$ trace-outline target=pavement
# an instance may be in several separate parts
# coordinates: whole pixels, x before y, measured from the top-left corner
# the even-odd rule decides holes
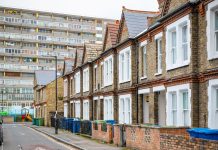
[[[58,130],[58,134],[55,134],[55,132],[54,128],[50,127],[39,126],[35,126],[30,124],[26,124],[27,127],[34,129],[37,131],[42,133],[54,139],[55,140],[65,144],[72,147],[76,149],[87,150],[122,150],[122,148],[118,147],[114,146],[116,145],[102,143],[96,140],[71,133],[71,132],[61,129]]]
[[[36,131],[31,128],[26,127],[24,124],[3,124],[3,137],[4,139],[3,144],[4,145],[0,146],[0,150],[68,150],[75,149],[73,148],[55,140],[41,133]]]

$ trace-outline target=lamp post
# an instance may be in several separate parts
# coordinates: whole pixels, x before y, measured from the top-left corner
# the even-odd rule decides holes
[[[57,56],[55,55],[56,56],[51,56],[55,58],[55,92],[56,90],[55,95],[55,102],[56,100],[55,105],[55,134],[58,134],[58,121],[57,114],[58,116],[57,109],[57,99],[58,95],[57,91],[58,93],[57,88]],[[55,49],[56,48],[53,48],[53,52]]]
[[[2,98],[2,107],[1,111],[3,112],[3,95],[4,93],[3,88],[1,92]]]
[[[57,111],[57,56],[53,56],[55,57],[55,85],[56,93],[55,97],[56,101],[56,105],[55,110],[56,110],[55,115],[55,134],[58,134],[58,124]]]

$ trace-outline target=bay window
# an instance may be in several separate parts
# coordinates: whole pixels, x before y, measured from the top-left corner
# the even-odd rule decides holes
[[[131,52],[130,47],[127,47],[127,48],[119,52],[119,83],[121,83],[125,82],[130,81],[131,75]]]
[[[83,92],[85,92],[89,91],[89,69],[87,68],[83,70]]]
[[[123,95],[119,97],[119,123],[124,124],[131,124],[132,120],[131,111],[131,95]]]
[[[105,97],[104,100],[104,120],[113,120],[114,119],[113,114],[113,101],[112,97]]]
[[[166,108],[167,112],[167,125],[174,126],[191,126],[191,91],[189,87],[189,84],[183,84],[185,85],[180,85],[169,87],[167,89],[167,104]]]
[[[80,118],[80,101],[76,101],[75,104],[75,116],[76,118]]]
[[[87,100],[86,99],[83,103],[83,119],[85,120],[89,120],[89,101]]]
[[[112,56],[110,56],[104,60],[104,86],[107,86],[112,85],[113,81],[113,60]]]
[[[190,36],[191,38],[190,30],[190,22],[189,15],[186,16],[173,23],[168,26],[167,25],[166,38],[166,69],[169,70],[189,65],[190,61],[191,52],[190,43]]]
[[[211,79],[213,80],[209,80],[208,93],[208,127],[214,129],[218,129],[218,119],[217,121],[218,115],[218,79]]]

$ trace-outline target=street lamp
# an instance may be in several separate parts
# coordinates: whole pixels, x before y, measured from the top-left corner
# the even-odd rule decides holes
[[[55,134],[58,134],[58,125],[57,112],[57,56],[53,56],[55,57],[55,81],[56,95],[55,97],[56,101],[56,106],[55,119]]]
[[[55,109],[55,134],[58,134],[58,125],[57,110],[57,96],[58,98],[57,94],[58,96],[57,89],[57,55],[53,56],[51,56],[55,58],[55,92],[56,90],[55,94],[56,92],[55,97],[56,102]],[[54,50],[56,48],[53,48],[53,52]]]
[[[3,112],[3,92],[4,94],[3,88],[1,92],[2,98],[2,107],[1,111]]]

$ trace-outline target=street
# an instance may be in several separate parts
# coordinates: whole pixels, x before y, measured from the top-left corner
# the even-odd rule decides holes
[[[0,148],[0,150],[67,150],[72,149],[62,144],[57,142],[50,138],[36,131],[21,124],[4,124],[3,127],[4,136],[4,140],[3,144]]]

